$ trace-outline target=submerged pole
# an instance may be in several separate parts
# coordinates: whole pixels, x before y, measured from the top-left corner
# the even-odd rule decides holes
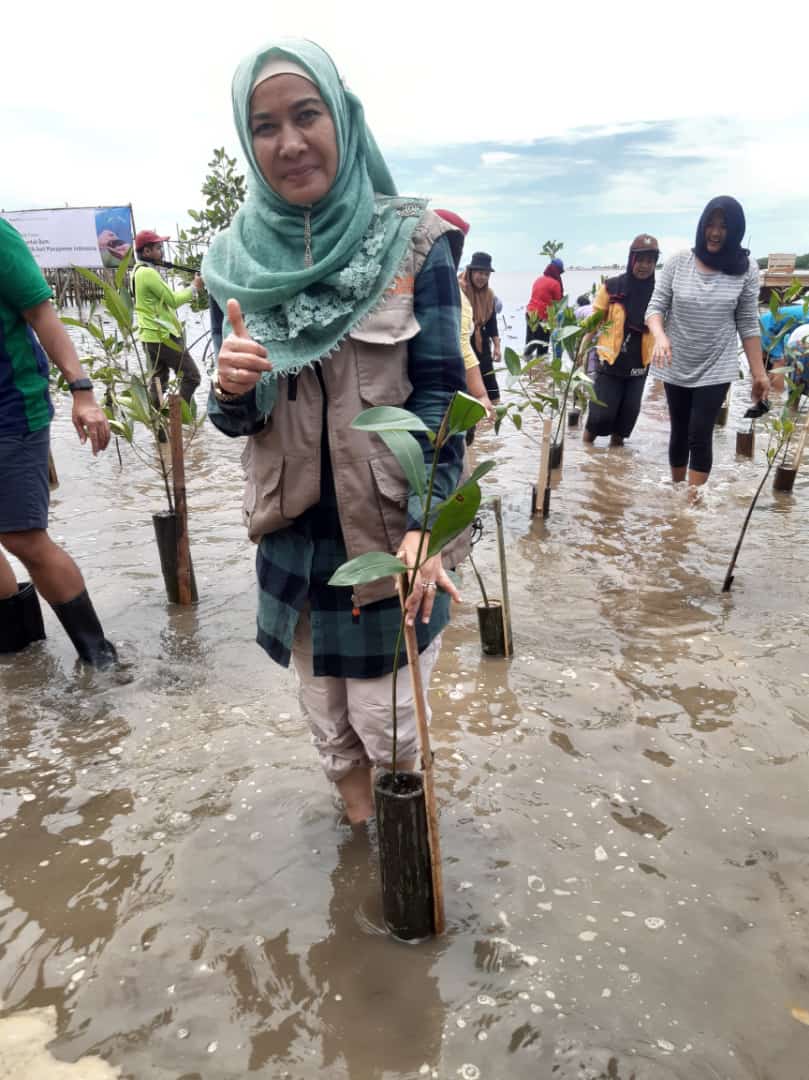
[[[189,605],[197,599],[191,561],[188,531],[187,505],[184,466],[184,457],[182,439],[182,400],[179,395],[175,394],[170,397],[170,430],[172,465],[172,475],[176,520],[177,570],[178,602],[182,605]]]
[[[494,496],[492,502],[496,525],[497,547],[501,578],[502,615],[504,629],[504,656],[513,656],[513,643],[507,573],[507,569],[502,516],[502,501],[500,496]]]

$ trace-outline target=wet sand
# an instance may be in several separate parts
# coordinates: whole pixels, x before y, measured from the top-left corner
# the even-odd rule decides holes
[[[122,471],[112,450],[94,462],[77,444],[64,401],[52,433],[61,486],[54,494],[51,529],[78,559],[106,628],[129,666],[121,676],[82,671],[50,611],[45,613],[48,640],[16,658],[0,657],[0,1078],[96,1077],[84,1064],[62,1073],[57,1065],[94,1055],[97,1075],[168,1080],[235,1080],[242,1077],[337,1080],[554,1078],[558,1080],[808,1080],[809,1029],[790,1014],[809,1005],[806,753],[809,745],[807,614],[809,472],[789,497],[764,492],[727,597],[719,589],[760,465],[734,458],[735,427],[747,403],[747,387],[737,384],[729,426],[715,434],[716,467],[702,504],[692,507],[667,483],[665,404],[651,385],[636,433],[624,449],[584,448],[579,431],[568,435],[563,476],[545,523],[528,516],[537,451],[517,432],[479,436],[474,453],[498,458],[487,488],[503,495],[515,642],[512,661],[481,658],[477,635],[474,577],[464,571],[463,593],[431,686],[448,923],[445,937],[419,946],[400,945],[382,933],[377,878],[366,847],[343,826],[297,710],[293,676],[270,663],[254,643],[253,551],[240,526],[239,446],[206,425],[188,454],[190,530],[200,603],[191,611],[166,604],[149,515],[161,507],[160,482],[125,449]],[[34,1074],[12,1070],[9,1047],[21,1023],[38,1022],[27,1047],[46,1043],[48,1014],[58,1035]],[[497,594],[493,520],[489,514],[477,561]]]

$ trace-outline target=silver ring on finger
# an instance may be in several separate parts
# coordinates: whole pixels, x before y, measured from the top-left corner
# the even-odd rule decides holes
[[[435,590],[437,587],[435,580],[422,583],[425,590],[430,589]]]

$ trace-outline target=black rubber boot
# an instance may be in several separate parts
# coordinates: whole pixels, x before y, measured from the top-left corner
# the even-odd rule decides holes
[[[54,611],[82,660],[91,665],[101,669],[109,667],[117,661],[117,653],[112,643],[105,639],[102,628],[88,594],[85,588],[77,597],[64,603],[51,605]]]
[[[17,594],[0,600],[0,653],[10,653],[20,651],[30,644],[46,638],[38,596],[31,582],[19,584]]]

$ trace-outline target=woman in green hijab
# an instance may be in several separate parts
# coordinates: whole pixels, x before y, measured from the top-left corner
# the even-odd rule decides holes
[[[448,234],[453,228],[426,209],[424,200],[401,199],[365,120],[361,103],[344,85],[330,56],[312,42],[295,39],[265,48],[242,61],[233,80],[234,119],[250,171],[249,196],[228,229],[215,239],[202,267],[206,286],[227,319],[208,411],[214,424],[229,436],[247,436],[244,520],[258,548],[258,641],[272,659],[287,667],[292,657],[300,680],[300,700],[327,776],[336,783],[352,825],[373,815],[371,768],[391,762],[392,732],[389,703],[399,608],[392,578],[349,590],[330,587],[327,580],[342,562],[370,550],[389,550],[414,563],[421,506],[394,457],[378,437],[351,429],[351,422],[364,408],[384,404],[410,408],[434,431],[455,392],[466,386],[459,342],[460,300]],[[449,598],[461,599],[445,570],[460,556],[458,547],[423,564],[408,603],[408,618],[416,625],[423,676],[428,680],[449,615]],[[399,761],[416,764],[417,746],[410,680],[405,670],[399,678]],[[456,485],[462,468],[463,440],[459,437],[447,444],[437,471],[437,498],[444,498]],[[433,449],[424,437],[425,470]]]

